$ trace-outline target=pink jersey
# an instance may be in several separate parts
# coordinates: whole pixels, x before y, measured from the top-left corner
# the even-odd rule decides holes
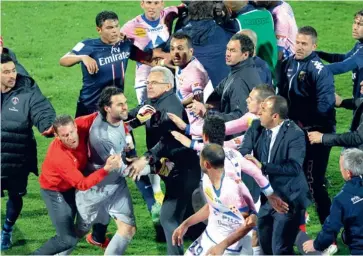
[[[251,124],[253,120],[259,118],[258,116],[249,112],[239,118],[225,123],[226,129],[226,135],[232,135],[238,133],[240,133],[247,130]],[[187,125],[185,133],[188,135],[201,136],[202,134],[202,126],[192,127],[188,125]]]
[[[230,140],[224,142],[224,147],[235,149],[239,148],[242,145],[243,141],[244,135],[240,135],[240,136],[234,138]]]
[[[287,2],[281,1],[282,2],[271,10],[274,21],[275,27],[275,32],[278,42],[278,46],[281,51],[283,51],[284,56],[283,57],[284,59],[287,58],[295,53],[295,43],[298,30],[293,11],[291,7]]]
[[[242,214],[244,212],[256,214],[254,203],[251,195],[248,189],[240,179],[236,178],[234,179],[224,174],[222,177],[220,189],[216,190],[207,175],[203,175],[203,190],[209,206],[209,211],[208,224],[205,231],[209,238],[216,243],[219,243],[225,239],[231,234],[237,230],[240,226],[245,224],[245,220]],[[227,248],[230,250],[238,250],[239,242]]]
[[[225,160],[224,164],[227,175],[231,177],[236,177],[241,178],[241,172],[245,173],[253,178],[261,189],[263,193],[267,196],[271,195],[273,193],[273,189],[270,184],[267,178],[263,175],[261,170],[253,163],[242,156],[241,153],[234,149],[224,147],[225,155]],[[195,150],[200,151],[204,148],[204,143],[201,143],[193,141],[192,145],[191,147]]]
[[[226,135],[232,135],[238,133],[240,133],[247,130],[251,124],[253,120],[259,118],[258,116],[249,112],[246,113],[246,114],[239,118],[225,123],[226,129]]]
[[[176,93],[180,101],[183,101],[187,99],[191,98],[195,95],[199,94],[203,95],[203,91],[209,80],[208,74],[202,65],[194,56],[185,68],[181,69],[177,66],[176,73]],[[194,131],[201,130],[205,120],[191,112],[189,109],[186,109],[190,125],[190,129]],[[193,134],[193,137],[200,139],[201,137],[201,133],[199,134]]]
[[[151,21],[147,20],[144,14],[140,15],[126,23],[121,29],[121,32],[125,34],[129,38],[134,39],[134,45],[138,47],[141,50],[147,50],[154,49],[167,42],[170,36],[169,30],[165,23],[165,17],[169,14],[173,12],[178,13],[177,7],[168,7],[161,11],[160,15],[160,19],[157,21]],[[137,63],[135,75],[135,89],[143,88],[146,92],[146,87],[145,82],[149,74],[151,67],[145,64]]]

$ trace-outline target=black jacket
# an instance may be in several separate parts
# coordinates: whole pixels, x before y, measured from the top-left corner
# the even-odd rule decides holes
[[[309,130],[317,130],[323,132],[331,132],[335,131],[335,91],[333,74],[324,66],[315,52],[302,60],[296,60],[294,55],[282,62],[281,72],[277,86],[279,94],[287,99],[289,106],[289,118],[298,123],[300,127],[309,128]]]
[[[225,61],[225,57],[226,47],[232,35],[224,30],[222,27],[218,26],[213,19],[207,20],[191,21],[184,26],[181,30],[192,38],[192,42],[194,51],[193,54],[200,62],[203,66],[207,72],[211,80],[213,86],[215,87],[227,76],[230,71],[230,67],[226,65]]]
[[[51,126],[55,118],[55,111],[49,101],[45,98],[32,78],[18,74],[16,80],[16,84],[14,88],[7,93],[3,93],[1,99],[1,177],[17,177],[20,175],[28,175],[29,171],[38,174],[37,163],[37,152],[36,143],[32,129],[33,125],[37,127],[40,132],[43,132]]]
[[[231,67],[231,71],[226,78],[222,80],[208,99],[208,102],[215,101],[220,102],[219,112],[220,111],[219,116],[224,119],[225,122],[240,118],[242,116],[247,112],[247,107],[246,100],[254,87],[262,83],[257,69],[253,58],[249,58],[242,62],[241,62],[236,65]]]
[[[354,116],[351,124],[350,131],[345,133],[339,134],[324,134],[322,139],[322,143],[327,146],[334,146],[353,147],[357,147],[363,151],[363,98],[359,98],[354,101],[357,107],[354,113]],[[352,104],[347,103],[353,101],[353,99],[348,100],[344,100],[343,102],[350,107]]]
[[[263,163],[262,170],[268,176],[270,183],[276,194],[291,206],[294,206],[298,209],[306,209],[311,203],[308,184],[304,174],[303,167],[306,149],[306,145],[304,132],[292,121],[288,120],[285,120],[278,133],[270,154],[270,163]],[[260,120],[254,120],[251,126],[247,131],[244,137],[244,141],[239,151],[244,155],[253,153],[254,157],[260,162],[263,144],[265,141],[265,128],[261,126]]]
[[[144,105],[152,105],[157,111],[152,117],[152,118],[145,123],[146,129],[146,145],[148,150],[147,155],[151,155],[152,159],[151,164],[156,164],[163,157],[167,158],[175,164],[175,171],[186,171],[192,167],[199,166],[199,162],[197,154],[194,150],[185,147],[175,139],[170,132],[175,131],[183,132],[178,129],[174,122],[169,119],[167,115],[168,112],[172,113],[183,119],[187,124],[188,122],[187,114],[183,106],[177,97],[174,92],[170,91],[163,94],[160,98],[146,101]],[[132,118],[136,117],[138,110],[143,106],[139,106],[129,112],[129,117]]]

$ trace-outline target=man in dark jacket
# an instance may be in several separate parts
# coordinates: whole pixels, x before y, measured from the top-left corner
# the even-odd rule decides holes
[[[252,41],[247,35],[235,34],[228,43],[226,54],[226,64],[231,67],[231,71],[226,78],[222,80],[220,84],[215,89],[206,102],[219,102],[219,115],[226,122],[239,118],[247,112],[247,105],[246,100],[254,87],[262,83],[255,64],[252,58],[254,51],[254,45]],[[190,106],[194,112],[200,116],[204,116],[207,111],[207,107],[198,102],[194,101],[192,105]]]
[[[227,76],[230,71],[229,66],[225,64],[225,60],[224,56],[226,49],[226,45],[233,34],[228,32],[218,25],[214,20],[214,13],[213,15],[214,5],[212,1],[192,1],[188,6],[188,15],[189,21],[179,30],[185,33],[191,38],[194,51],[194,55],[201,63],[206,70],[211,80],[214,87],[215,87]]]
[[[28,176],[31,171],[38,176],[36,143],[32,129],[33,125],[42,133],[50,128],[55,118],[55,112],[49,101],[45,98],[32,78],[17,73],[15,64],[9,55],[1,54],[1,121],[1,194],[4,195],[4,190],[8,190],[8,199],[6,211],[6,217],[1,234],[1,250],[8,250],[11,246],[11,242],[13,226],[21,211],[23,204],[22,196],[26,195],[26,189],[28,180]]]
[[[334,81],[332,73],[324,66],[317,55],[314,51],[316,48],[317,34],[315,29],[311,27],[303,27],[299,29],[296,40],[296,54],[288,58],[282,63],[282,67],[277,86],[279,94],[287,99],[289,106],[289,118],[293,120],[305,131],[317,131],[327,133],[335,133],[335,106]],[[331,202],[325,186],[325,176],[331,148],[320,145],[313,145],[307,144],[305,163],[305,171],[316,205],[317,212],[322,225],[329,214]]]
[[[254,120],[244,136],[244,141],[240,150],[241,154],[255,163],[269,179],[271,185],[278,196],[289,205],[289,212],[285,214],[277,213],[263,195],[261,199],[261,207],[259,213],[258,227],[259,235],[259,241],[263,251],[267,255],[281,255],[294,254],[293,245],[299,229],[300,220],[303,215],[303,211],[311,204],[308,185],[303,170],[303,166],[305,155],[305,137],[303,131],[292,121],[287,118],[288,110],[286,100],[280,96],[269,96],[261,105],[260,116],[260,120]],[[253,156],[247,155],[253,152]]]
[[[345,99],[340,103],[340,107],[348,106],[350,110],[351,102],[354,102],[356,107],[354,112],[354,116],[351,124],[350,131],[345,133],[339,134],[332,134],[326,133],[324,134],[320,132],[314,131],[308,133],[310,144],[322,144],[326,146],[341,146],[349,148],[351,147],[355,147],[359,148],[363,151],[363,98],[359,98],[355,100],[353,99]],[[363,85],[363,81],[361,84]]]
[[[335,75],[341,74],[352,70],[352,77],[353,85],[352,94],[355,99],[363,96],[360,90],[360,84],[363,80],[363,9],[355,13],[352,29],[352,33],[353,39],[358,40],[352,49],[352,50],[345,54],[340,54],[328,53],[320,51],[317,51],[317,53],[321,59],[325,60],[333,64],[327,65],[327,68]]]
[[[156,113],[145,123],[146,129],[146,137],[147,151],[143,156],[132,163],[130,167],[130,176],[135,177],[147,164],[154,165],[160,162],[163,158],[168,160],[174,164],[174,168],[168,173],[159,174],[164,181],[166,189],[164,202],[163,202],[160,214],[160,221],[165,233],[167,244],[167,255],[178,255],[184,253],[183,246],[172,245],[172,236],[173,232],[181,223],[188,207],[191,209],[191,199],[193,191],[198,187],[201,176],[198,157],[195,151],[185,147],[176,140],[169,131],[180,131],[167,114],[169,112],[174,114],[181,118],[188,124],[188,119],[183,106],[173,91],[174,83],[174,77],[170,70],[161,66],[152,68],[147,81],[147,91],[148,99],[145,104],[150,105],[156,109]],[[140,107],[129,112],[130,117],[136,117]],[[136,125],[131,121],[132,126]],[[157,169],[166,169],[157,167]]]
[[[344,243],[349,246],[350,254],[353,255],[363,255],[363,181],[363,151],[356,149],[347,149],[342,154],[340,165],[341,175],[346,182],[339,194],[334,198],[330,214],[324,223],[322,231],[319,232],[315,240],[310,240],[304,243],[304,250],[306,253],[311,252],[316,250],[323,251],[333,243],[343,226],[342,238]]]

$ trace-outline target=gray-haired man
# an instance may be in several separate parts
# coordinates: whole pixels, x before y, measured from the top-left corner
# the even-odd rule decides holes
[[[187,208],[191,203],[191,197],[194,190],[198,187],[201,176],[198,157],[195,151],[184,146],[174,139],[170,132],[175,130],[180,131],[171,119],[169,119],[167,113],[173,113],[188,123],[187,115],[182,104],[173,91],[174,83],[174,77],[169,69],[162,67],[154,67],[151,70],[147,80],[147,93],[148,99],[145,104],[150,105],[156,109],[156,113],[145,123],[146,129],[146,134],[147,152],[140,158],[131,164],[131,169],[130,176],[135,177],[148,164],[153,165],[165,162],[164,158],[175,164],[174,167],[169,173],[168,169],[156,165],[156,169],[160,169],[159,174],[165,183],[166,189],[165,198],[161,208],[160,221],[164,231],[167,242],[167,255],[184,254],[183,246],[172,246],[172,233],[181,223],[184,219]],[[141,106],[129,112],[129,117],[136,117]]]
[[[311,252],[316,250],[323,251],[331,245],[336,240],[337,234],[339,234],[341,228],[343,228],[342,237],[344,243],[349,246],[350,254],[353,255],[363,255],[363,220],[362,216],[363,212],[363,151],[356,149],[348,149],[343,152],[340,161],[340,170],[345,183],[340,193],[333,199],[330,214],[325,221],[322,229],[318,234],[315,240],[310,240],[304,243],[303,247],[306,253]]]

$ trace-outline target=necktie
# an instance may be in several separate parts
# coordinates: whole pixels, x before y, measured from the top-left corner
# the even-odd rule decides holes
[[[267,163],[268,161],[269,152],[271,140],[272,135],[272,131],[270,130],[265,130],[265,137],[263,143],[261,158],[261,162]]]

